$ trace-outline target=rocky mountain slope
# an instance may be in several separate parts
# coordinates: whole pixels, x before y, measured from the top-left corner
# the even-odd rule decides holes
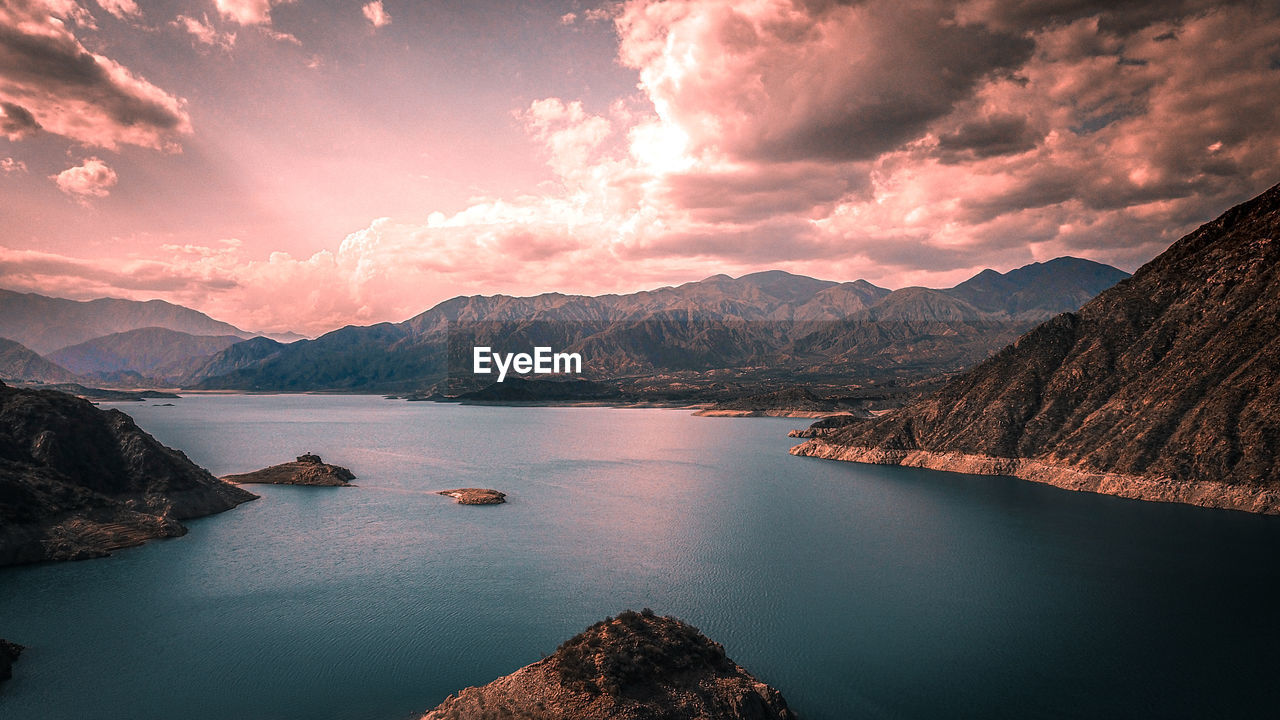
[[[79,380],[76,374],[43,357],[15,341],[0,338],[0,379],[14,381],[57,383],[67,383]]]
[[[257,496],[218,480],[177,451],[164,446],[142,430],[123,411],[98,409],[89,402],[57,391],[18,389],[0,384],[0,566],[49,560],[71,560],[98,556],[157,537],[177,536],[187,532],[179,521],[225,511]]]
[[[647,610],[641,613],[629,611],[594,625],[560,646],[551,656],[482,687],[469,688],[447,699],[422,720],[494,720],[507,718],[592,720],[598,718],[621,720],[791,720],[795,717],[780,694],[726,657],[723,647],[706,638],[696,629],[674,618],[658,616]]]
[[[979,473],[1009,474],[1066,487],[1133,497],[1280,514],[1280,185],[1185,236],[1128,280],[1099,295],[1076,313],[1063,314],[1043,324],[930,397],[874,421],[852,425],[794,448],[793,454],[864,462],[891,463]]]
[[[148,327],[103,336],[58,350],[48,355],[48,359],[80,375],[101,375],[129,372],[156,379],[167,379],[183,374],[186,365],[196,358],[206,358],[244,340],[240,335],[195,335],[159,327]]]

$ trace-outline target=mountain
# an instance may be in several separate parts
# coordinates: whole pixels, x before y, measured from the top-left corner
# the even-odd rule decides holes
[[[1065,487],[1139,498],[1280,514],[1280,184],[1184,237],[1130,278],[1097,296],[1078,312],[1063,314],[1041,325],[929,397],[873,421],[852,425],[793,448],[793,454],[854,461],[908,465],[977,473],[1008,474]]]
[[[1034,263],[1003,274],[988,269],[960,284],[943,292],[987,313],[1002,314],[1011,319],[1043,320],[1058,313],[1063,308],[1079,308],[1093,297],[1126,278],[1128,274],[1113,267],[1088,260],[1070,257],[1061,257],[1042,263]]]
[[[14,381],[57,383],[75,382],[79,379],[74,373],[46,359],[19,343],[8,339],[0,338],[0,379]]]
[[[149,377],[161,378],[170,377],[186,363],[194,358],[206,358],[243,340],[237,335],[200,336],[159,327],[148,327],[103,336],[75,345],[63,348],[48,355],[48,359],[81,375],[133,372]]]
[[[173,537],[187,532],[179,521],[224,511],[257,496],[213,477],[180,452],[166,447],[137,427],[129,416],[117,410],[100,410],[88,401],[55,391],[11,388],[0,383],[0,566],[41,561],[95,557],[157,537]]]
[[[722,646],[703,636],[697,629],[674,618],[659,616],[648,610],[638,613],[631,610],[596,624],[562,644],[552,655],[481,687],[467,689],[447,699],[421,720],[464,718],[471,720],[496,720],[508,718],[594,720],[608,718],[616,720],[795,720],[780,692],[758,680],[727,657]]]
[[[858,313],[853,317],[881,322],[891,321],[900,322],[962,322],[971,320],[994,319],[994,313],[985,312],[963,300],[954,297],[946,291],[935,290],[921,287],[910,287],[891,292],[872,307]]]
[[[702,372],[730,368],[778,368],[809,372],[839,372],[837,365],[851,363],[869,373],[892,376],[905,367],[915,375],[951,372],[974,363],[1031,326],[1031,306],[1012,297],[1052,278],[1061,307],[1049,305],[1037,318],[1078,307],[1074,297],[1091,294],[1101,266],[1083,261],[1053,262],[991,276],[999,282],[997,290],[965,291],[984,305],[982,309],[948,291],[909,288],[892,292],[863,281],[837,283],[774,270],[732,278],[721,274],[695,282],[625,295],[581,296],[550,293],[529,297],[471,296],[452,298],[402,323],[347,328],[278,348],[256,361],[240,363],[223,374],[189,375],[191,385],[203,389],[413,391],[469,374],[470,347],[479,345],[524,352],[538,344],[580,354],[586,362],[583,374],[595,380],[667,372]],[[993,305],[1003,291],[1010,295],[1001,301],[1015,312]],[[854,344],[840,338],[859,338]]]
[[[240,369],[250,367],[276,355],[284,344],[265,337],[257,337],[237,343],[207,357],[194,357],[171,369],[180,384],[187,386],[196,385],[208,379],[231,374]]]
[[[0,336],[12,339],[41,354],[45,354],[101,336],[148,327],[160,327],[195,335],[233,335],[246,339],[254,335],[226,323],[215,320],[195,310],[158,300],[144,302],[107,298],[84,301],[78,301],[0,290]]]

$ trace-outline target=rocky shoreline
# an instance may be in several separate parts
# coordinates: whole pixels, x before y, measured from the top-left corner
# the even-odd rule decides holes
[[[843,411],[821,411],[784,409],[752,410],[705,408],[694,412],[693,416],[706,417],[725,417],[742,418],[765,417],[796,418],[818,419],[849,414]]]
[[[1280,492],[1266,488],[1205,481],[1176,481],[1169,478],[1140,476],[1097,471],[1055,464],[1049,461],[1027,458],[1002,458],[984,455],[918,450],[894,450],[871,447],[846,446],[829,442],[820,437],[791,448],[791,455],[872,464],[905,466],[970,474],[1011,476],[1074,491],[1091,492],[1147,501],[1184,503],[1203,507],[1280,515]]]

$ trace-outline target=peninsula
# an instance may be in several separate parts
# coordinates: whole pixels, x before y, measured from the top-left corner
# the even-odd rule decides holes
[[[104,556],[116,549],[140,544],[152,538],[177,536],[187,533],[180,521],[225,511],[258,496],[219,480],[178,451],[164,446],[117,409],[101,410],[86,400],[62,392],[14,388],[0,383],[0,566],[51,560],[70,560]]]

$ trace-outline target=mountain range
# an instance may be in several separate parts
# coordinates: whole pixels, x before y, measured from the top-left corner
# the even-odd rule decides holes
[[[48,355],[47,359],[72,372],[85,376],[96,375],[107,378],[124,374],[131,374],[161,380],[181,377],[189,372],[188,366],[193,359],[205,358],[245,340],[239,335],[195,335],[160,327],[148,327],[103,336],[58,350]]]
[[[966,472],[1013,475],[1073,489],[1280,514],[1280,184],[1187,235],[1128,278],[1075,311],[1052,318],[926,398],[879,418],[824,432],[792,450],[793,454],[852,461],[910,465]]]
[[[595,379],[673,372],[700,372],[728,368],[785,368],[802,373],[892,375],[906,368],[914,375],[954,371],[978,361],[1039,320],[1071,309],[1128,275],[1116,268],[1077,258],[1060,258],[1000,274],[989,270],[951,289],[908,288],[892,291],[861,281],[839,283],[770,270],[737,278],[719,275],[683,285],[625,295],[584,296],[549,293],[530,297],[472,296],[452,298],[404,322],[342,328],[315,339],[277,347],[258,343],[251,359],[238,344],[211,361],[229,371],[188,379],[203,389],[413,391],[447,379],[469,377],[470,347],[480,344],[526,351],[538,344],[583,355],[585,377]],[[1049,286],[1053,292],[1038,294],[1035,288]]]
[[[447,383],[449,395],[473,392],[488,384],[470,373],[470,348],[482,344],[526,352],[537,344],[583,355],[583,377],[596,380],[681,373],[701,381],[707,373],[730,369],[743,373],[780,372],[808,377],[849,376],[858,381],[925,377],[959,370],[979,361],[1041,319],[1072,309],[1128,274],[1092,261],[1064,257],[1002,273],[987,270],[950,289],[907,288],[891,291],[864,281],[834,282],[778,271],[766,271],[734,278],[722,274],[677,286],[622,295],[463,296],[447,300],[404,322],[345,327],[316,338],[287,344],[250,334],[189,309],[157,301],[143,303],[108,299],[80,302],[0,291],[1,332],[10,332],[13,342],[0,347],[0,377],[21,381],[69,382],[118,387],[178,386],[202,389],[298,391],[329,390],[412,393]],[[85,336],[90,337],[37,356],[34,350]]]
[[[214,319],[196,310],[159,300],[137,301],[109,298],[79,301],[0,289],[0,337],[14,341],[42,355],[107,335],[151,327],[159,327],[197,336],[235,336],[244,340],[258,335]],[[284,333],[276,339],[291,341],[302,337],[292,333]]]

